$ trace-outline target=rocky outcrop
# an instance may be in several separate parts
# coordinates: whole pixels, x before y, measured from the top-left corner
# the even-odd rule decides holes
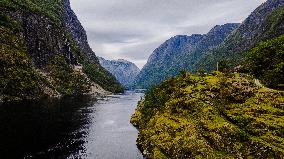
[[[174,76],[178,74],[180,70],[185,70],[189,71],[193,68],[191,66],[195,63],[197,59],[201,57],[203,53],[207,51],[217,47],[229,34],[239,26],[240,24],[230,23],[223,25],[219,26],[219,25],[210,30],[207,34],[203,35],[195,34],[190,36],[182,35],[175,36],[168,40],[155,50],[149,58],[148,62],[143,68],[140,73],[135,80],[135,84],[137,88],[148,88],[154,85],[159,83],[169,77]]]
[[[211,50],[215,48],[227,38],[227,36],[231,34],[232,32],[233,31],[239,27],[241,25],[238,23],[226,23],[228,24],[221,25],[217,25],[213,28],[206,34],[202,40],[198,45],[198,46],[197,50],[208,51],[206,50]]]
[[[133,84],[134,81],[137,75],[139,74],[140,70],[135,64],[126,60],[121,59],[117,60],[106,60],[103,58],[99,57],[100,64],[117,78],[118,80],[125,88],[130,89],[132,88]]]

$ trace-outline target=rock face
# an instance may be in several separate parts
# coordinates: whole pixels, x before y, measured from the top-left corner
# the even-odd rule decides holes
[[[0,12],[0,33],[1,37],[0,44],[1,48],[0,60],[4,61],[1,66],[0,77],[3,77],[5,82],[0,83],[1,87],[0,98],[5,94],[4,96],[12,96],[9,90],[2,90],[15,83],[15,79],[19,82],[19,86],[23,86],[28,89],[19,89],[18,85],[12,89],[27,90],[20,93],[22,97],[29,96],[37,96],[38,93],[31,93],[34,88],[30,88],[30,84],[37,83],[47,84],[43,77],[35,72],[44,71],[47,75],[52,74],[49,68],[61,68],[59,67],[52,67],[56,62],[53,61],[56,59],[64,59],[56,64],[65,65],[65,61],[71,68],[77,65],[82,65],[86,78],[99,85],[108,91],[121,92],[122,88],[116,79],[106,70],[100,65],[96,56],[89,46],[86,33],[70,6],[69,0],[30,1],[18,1],[2,0],[0,3],[1,14]],[[78,77],[78,73],[69,70],[69,77],[74,79]],[[66,92],[80,92],[78,87],[72,91],[72,88]],[[57,70],[60,75],[67,69],[63,70]],[[12,93],[14,98],[17,98],[19,94]],[[37,88],[37,92],[44,88]],[[30,76],[29,80],[23,79]],[[67,79],[63,79],[67,81],[73,81]],[[18,59],[19,63],[15,63]],[[68,76],[61,76],[62,78]],[[12,70],[11,72],[6,70]],[[30,83],[25,82],[30,81]]]
[[[131,89],[133,85],[133,83],[137,75],[139,74],[140,70],[134,63],[122,59],[116,60],[106,60],[103,58],[99,57],[100,64],[117,78],[120,83],[127,89]]]
[[[25,9],[20,9],[16,11],[13,11],[8,8],[4,7],[5,8],[1,8],[2,14],[6,15],[19,23],[20,26],[22,27],[21,34],[25,41],[27,48],[28,53],[36,67],[41,68],[45,67],[49,63],[51,59],[54,55],[61,55],[65,56],[68,63],[73,64],[75,63],[74,56],[71,50],[71,42],[68,38],[62,27],[58,26],[62,24],[56,22],[49,17],[43,15],[37,14],[31,14],[32,11]]]
[[[78,45],[78,49],[85,54],[93,53],[88,44],[87,40],[87,36],[85,31],[74,13],[71,8],[69,0],[59,1],[52,0],[52,1],[48,3],[52,7],[54,7],[53,16],[51,16],[43,12],[40,14],[35,14],[33,8],[26,8],[19,6],[15,3],[9,4],[19,10],[15,11],[7,7],[4,2],[1,2],[3,6],[2,9],[4,14],[16,21],[20,24],[23,29],[22,34],[25,40],[28,52],[34,63],[36,67],[43,68],[50,63],[51,58],[55,55],[62,55],[65,57],[69,64],[77,64],[78,59],[75,56],[76,53],[74,49],[74,45]],[[39,6],[43,5],[48,2],[38,2],[34,4]],[[22,2],[22,5],[27,5],[29,7],[30,4],[25,4],[28,2]],[[44,10],[48,10],[50,8],[41,8]],[[75,40],[76,44],[71,44],[75,42],[72,40]],[[67,35],[71,32],[71,36]],[[62,14],[61,9],[63,12]]]
[[[72,35],[74,39],[83,51],[87,53],[88,57],[93,58],[93,60],[97,60],[97,59],[94,52],[93,52],[88,43],[87,36],[86,32],[81,24],[73,10],[71,9],[69,0],[64,0],[64,19],[65,25],[68,29],[69,31]]]
[[[217,47],[229,34],[239,26],[239,24],[229,23],[230,24],[220,25],[216,26],[212,29],[205,35],[195,34],[190,36],[182,35],[175,36],[168,40],[155,50],[150,57],[147,63],[141,71],[135,80],[135,84],[137,88],[148,88],[154,85],[159,83],[169,77],[174,76],[178,74],[180,70],[191,70],[191,67],[201,55],[205,52],[212,49]]]
[[[228,61],[228,63],[232,63],[232,67],[238,65],[243,61],[244,57],[244,52],[245,52],[252,48],[257,44],[262,41],[274,38],[284,34],[284,20],[283,22],[284,14],[284,0],[269,0],[264,3],[252,12],[249,16],[234,33],[231,34],[220,46],[213,50],[207,52],[199,61],[194,67],[194,69],[203,66],[209,71],[216,69],[216,63],[221,60],[224,59]]]

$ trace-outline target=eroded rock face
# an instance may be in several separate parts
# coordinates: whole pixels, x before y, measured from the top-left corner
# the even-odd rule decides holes
[[[117,78],[118,80],[125,88],[130,89],[132,87],[134,80],[138,74],[139,74],[140,70],[134,63],[124,60],[120,59],[121,60],[106,60],[103,58],[99,57],[100,64]]]
[[[64,0],[64,18],[65,24],[68,29],[73,36],[73,37],[82,49],[86,52],[92,52],[92,51],[88,43],[87,38],[86,32],[82,26],[76,15],[73,11],[70,6],[70,4],[69,0]]]
[[[38,68],[42,68],[49,64],[51,59],[55,55],[62,55],[65,57],[69,64],[75,64],[75,58],[71,50],[71,45],[70,41],[67,37],[65,32],[60,28],[51,24],[51,21],[47,18],[41,16],[35,15],[30,15],[28,16],[24,16],[23,19],[24,37],[28,48],[28,52],[32,58],[32,60]]]

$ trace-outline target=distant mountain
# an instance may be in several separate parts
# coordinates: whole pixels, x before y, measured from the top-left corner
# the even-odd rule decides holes
[[[117,60],[107,60],[103,58],[99,57],[100,64],[107,70],[117,78],[117,79],[125,88],[130,89],[133,84],[134,80],[138,74],[139,74],[140,70],[135,64],[126,60],[121,59]]]
[[[240,64],[244,59],[244,53],[250,49],[256,46],[259,42],[271,39],[279,36],[284,34],[284,0],[269,0],[264,3],[252,12],[247,19],[243,22],[239,28],[230,35],[226,39],[220,46],[213,50],[206,53],[193,67],[195,70],[201,67],[206,68],[208,71],[216,69],[216,63],[221,60],[227,60],[231,66],[235,66]]]
[[[217,25],[206,34],[204,35],[196,34],[189,36],[183,35],[179,35],[171,38],[164,43],[152,53],[147,63],[143,68],[140,73],[137,77],[135,81],[135,86],[138,88],[148,88],[159,83],[169,77],[174,76],[178,74],[180,70],[191,70],[197,59],[207,51],[211,50],[217,47],[221,43],[222,43],[227,36],[241,24],[235,23],[231,23],[223,25]]]

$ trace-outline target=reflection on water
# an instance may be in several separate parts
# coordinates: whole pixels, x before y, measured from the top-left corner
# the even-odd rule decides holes
[[[8,158],[21,158],[26,157],[43,158],[50,158],[55,156],[64,158],[71,153],[75,153],[83,149],[80,145],[84,144],[83,137],[88,132],[79,131],[81,127],[86,126],[89,121],[88,117],[89,109],[86,108],[93,106],[94,101],[88,97],[81,97],[79,98],[65,98],[61,100],[45,100],[37,102],[29,102],[14,104],[5,104],[0,107],[0,148],[1,156]]]
[[[96,158],[100,159],[125,158],[142,158],[141,154],[136,147],[137,130],[129,123],[129,118],[135,109],[137,102],[143,94],[129,92],[124,95],[117,95],[104,100],[96,101],[88,96],[73,98],[66,98],[59,100],[47,100],[35,102],[28,102],[15,104],[6,104],[0,106],[0,154],[1,158],[62,158]]]

